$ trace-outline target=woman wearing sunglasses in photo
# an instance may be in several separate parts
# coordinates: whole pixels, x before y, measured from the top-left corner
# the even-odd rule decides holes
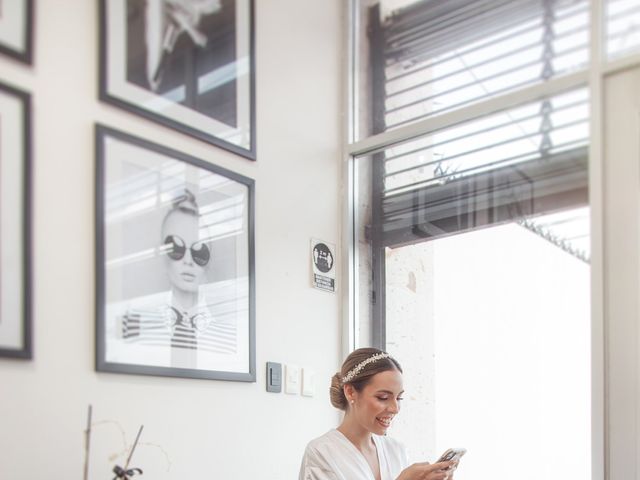
[[[169,327],[171,331],[171,365],[195,368],[197,361],[198,337],[200,333],[205,331],[211,321],[210,314],[199,302],[199,288],[204,282],[210,258],[209,246],[199,238],[199,211],[194,195],[187,189],[183,195],[174,200],[172,207],[165,217],[161,226],[162,250],[165,254],[164,262],[171,289],[171,304],[167,312]]]
[[[217,353],[234,353],[235,333],[232,325],[215,321],[201,288],[206,283],[207,273],[212,261],[210,246],[206,239],[201,238],[199,208],[194,194],[186,188],[173,202],[161,224],[160,249],[170,289],[169,295],[164,304],[152,309],[147,306],[137,309],[131,309],[123,316],[122,333],[125,342],[141,344],[153,347],[167,359],[170,366],[180,368],[198,368],[198,352]]]

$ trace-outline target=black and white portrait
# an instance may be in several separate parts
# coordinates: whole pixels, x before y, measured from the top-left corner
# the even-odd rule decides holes
[[[102,47],[101,98],[105,100],[241,154],[253,158],[253,63],[252,0],[112,0],[102,2]]]
[[[233,127],[237,127],[236,102],[237,66],[236,61],[235,1],[231,0],[127,0],[127,80]]]
[[[98,266],[104,281],[100,294],[104,295],[103,318],[99,323],[101,358],[105,370],[250,381],[253,368],[253,298],[252,181],[182,154],[107,129],[98,129],[98,141],[101,149],[99,160],[102,194],[99,198],[103,246]]]

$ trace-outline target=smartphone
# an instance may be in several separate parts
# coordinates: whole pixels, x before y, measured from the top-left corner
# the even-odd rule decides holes
[[[450,448],[443,453],[438,460],[437,463],[442,462],[448,461],[452,461],[459,462],[461,457],[466,453],[466,449],[462,448]]]

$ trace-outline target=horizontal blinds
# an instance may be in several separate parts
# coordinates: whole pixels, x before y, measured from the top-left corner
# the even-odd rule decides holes
[[[588,96],[584,89],[526,105],[428,135],[419,139],[388,148],[384,156],[384,196],[388,197],[407,190],[449,182],[454,179],[505,166],[540,158],[550,162],[555,154],[586,145],[588,136]]]
[[[381,229],[384,246],[401,246],[416,242],[507,222],[511,222],[588,205],[588,193],[587,148],[581,148],[559,154],[551,161],[531,160],[517,164],[496,168],[438,185],[425,186],[398,194],[383,200],[383,224],[377,227]]]
[[[374,156],[373,193],[377,200],[368,232],[376,245],[384,247],[400,246],[506,222],[518,221],[524,227],[584,259],[588,257],[588,226],[586,210],[588,203],[588,91],[583,89],[545,99],[478,119],[393,146]],[[421,0],[381,18],[374,11],[370,34],[373,71],[374,131],[389,130],[420,119],[552,78],[588,61],[589,33],[589,3],[585,0]],[[564,215],[572,221],[556,220]]]
[[[395,247],[507,222],[520,221],[523,226],[548,239],[555,239],[559,222],[546,222],[545,217],[588,206],[588,91],[579,90],[535,102],[466,123],[388,148],[374,160],[384,165],[381,171],[382,196],[380,206],[381,213],[370,227],[375,229],[381,246]],[[581,214],[581,222],[571,223],[576,229],[570,236],[584,243],[588,233],[587,214]],[[570,239],[567,244],[557,244],[582,259],[589,257],[586,248],[573,247]]]
[[[394,13],[388,21],[388,28],[385,35],[387,58],[396,61],[411,61],[415,62],[450,51],[516,26],[540,19],[544,13],[544,2],[527,0],[489,0],[468,2],[468,0],[448,0],[419,2]]]
[[[506,222],[518,221],[523,226],[551,241],[556,241],[558,225],[575,227],[577,232],[560,234],[585,242],[586,214],[570,214],[572,221],[558,221],[556,217],[588,207],[588,91],[579,90],[545,99],[472,121],[393,146],[374,156],[373,190],[378,199],[368,231],[377,246],[391,247],[409,244]],[[374,131],[393,129],[435,114],[461,107],[560,75],[588,61],[589,35],[589,3],[584,0],[424,0],[412,3],[373,23],[370,32],[372,50]],[[582,258],[589,255],[569,242],[557,244]]]
[[[607,54],[612,57],[630,53],[640,50],[640,2],[637,0],[608,0],[606,4],[606,8]]]
[[[436,0],[416,2],[380,20],[380,27],[371,31],[372,45],[382,45],[381,51],[374,54],[373,63],[383,66],[384,86],[375,100],[383,102],[385,112],[381,127],[376,127],[376,131],[393,129],[441,112],[457,108],[522,87],[541,82],[585,64],[588,60],[589,32],[589,6],[587,0]]]

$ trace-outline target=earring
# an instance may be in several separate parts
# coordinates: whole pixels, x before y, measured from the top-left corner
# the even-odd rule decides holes
[[[350,401],[351,404],[354,404],[354,400],[352,398]]]

